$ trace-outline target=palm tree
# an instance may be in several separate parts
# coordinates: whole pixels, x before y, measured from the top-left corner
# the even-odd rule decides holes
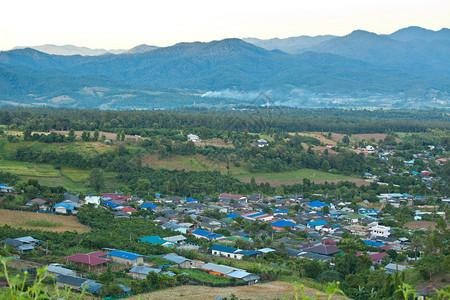
[[[286,250],[287,246],[285,242],[283,241],[282,241],[278,243],[278,249],[283,252],[284,251]]]
[[[421,247],[422,245],[422,241],[419,236],[414,236],[412,240],[411,241],[411,245],[414,249],[414,253],[415,261],[416,263],[417,257],[417,249]]]

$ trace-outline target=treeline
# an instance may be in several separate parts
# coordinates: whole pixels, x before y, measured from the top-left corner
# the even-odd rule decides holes
[[[110,151],[90,156],[85,155],[72,151],[57,151],[38,149],[28,145],[21,145],[11,154],[11,158],[14,160],[39,163],[47,163],[59,167],[63,166],[84,169],[101,168],[108,171],[125,172],[140,166],[139,156],[135,156],[128,152],[124,145],[118,145],[114,151]]]
[[[231,131],[268,132],[273,131],[286,132],[312,131],[345,133],[349,134],[354,133],[417,132],[424,132],[429,128],[446,129],[450,128],[449,116],[443,112],[431,110],[356,110],[318,109],[314,110],[289,108],[266,110],[255,108],[250,108],[243,111],[215,111],[198,109],[194,110],[152,111],[110,111],[40,108],[26,109],[22,108],[0,109],[0,124],[23,128],[27,127],[35,131],[62,130],[86,130],[115,131],[122,130],[128,134],[137,134],[143,136],[150,136],[151,129],[183,130],[209,137],[214,136],[223,131]]]
[[[0,227],[0,240],[10,237],[13,238],[30,235],[48,244],[48,249],[53,254],[59,256],[64,256],[72,254],[70,248],[75,247],[81,247],[87,249],[96,250],[104,248],[111,248],[143,254],[144,255],[168,253],[170,250],[160,245],[154,245],[139,242],[139,238],[146,236],[157,235],[164,237],[175,235],[171,230],[164,229],[153,222],[142,218],[124,219],[122,218],[114,219],[112,212],[99,208],[88,206],[83,206],[78,213],[78,217],[80,222],[92,228],[92,231],[85,233],[70,232],[60,233],[37,230],[16,229],[6,225]]]
[[[290,185],[279,185],[273,188],[268,182],[257,184],[253,178],[250,183],[244,183],[230,176],[224,175],[217,171],[193,171],[141,168],[118,174],[118,177],[132,194],[142,197],[153,195],[155,192],[167,195],[182,195],[196,198],[201,200],[205,196],[213,196],[222,193],[231,193],[247,195],[256,192],[263,193],[267,195],[285,195],[304,194],[304,196],[313,199],[318,199],[330,202],[336,197],[349,201],[359,202],[363,200],[368,200],[372,202],[378,202],[376,195],[382,193],[394,192],[416,194],[423,194],[427,189],[424,183],[418,182],[411,186],[404,186],[396,187],[391,184],[387,185],[380,185],[373,183],[369,186],[364,186],[357,187],[355,183],[347,182],[317,184],[307,179],[303,179],[303,182]],[[314,196],[320,193],[322,196]]]

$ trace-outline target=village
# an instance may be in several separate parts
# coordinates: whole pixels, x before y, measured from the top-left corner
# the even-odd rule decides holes
[[[169,264],[157,265],[146,255],[124,251],[120,249],[102,249],[89,253],[78,253],[60,259],[68,265],[76,265],[78,270],[103,272],[110,265],[119,265],[125,268],[129,276],[138,280],[145,279],[152,272],[171,277],[179,275],[166,268],[176,268],[181,270],[181,274],[189,276],[183,269],[197,269],[213,275],[230,278],[248,285],[257,284],[260,278],[249,271],[235,267],[187,258],[174,253],[181,250],[195,251],[231,260],[247,260],[268,255],[273,252],[282,252],[293,258],[304,258],[329,263],[336,254],[344,254],[337,244],[345,238],[352,237],[361,239],[372,250],[367,253],[373,264],[383,264],[387,274],[408,268],[408,261],[418,261],[417,249],[409,239],[402,237],[389,226],[381,225],[380,220],[395,218],[388,213],[362,205],[356,206],[350,202],[344,202],[338,199],[328,203],[318,200],[313,201],[300,195],[290,195],[286,197],[266,197],[258,192],[247,196],[223,193],[216,198],[208,197],[200,200],[186,197],[156,195],[155,201],[149,202],[119,193],[106,193],[99,196],[89,195],[80,200],[77,195],[65,194],[63,201],[49,208],[43,199],[31,199],[26,205],[38,208],[37,213],[70,214],[75,216],[81,207],[101,208],[112,212],[114,218],[124,218],[128,219],[154,217],[148,222],[154,222],[163,228],[171,230],[174,235],[161,238],[160,236],[141,236],[139,242],[171,248],[175,252],[160,256]],[[86,278],[81,272],[70,269],[58,262],[48,265],[48,272],[54,275],[57,285],[68,286],[75,290],[85,290],[94,294],[102,287],[99,282]],[[1,244],[15,248],[20,256],[44,246],[41,241],[29,236],[4,239]],[[411,205],[416,196],[395,193],[378,195],[381,205],[404,206]],[[445,211],[436,210],[437,206],[432,206],[432,213],[427,205],[425,210],[414,210],[414,220],[420,221],[425,216],[446,218]],[[396,256],[409,251],[415,254],[399,262],[389,256],[394,252]],[[235,244],[237,238],[246,241],[244,249],[230,246]],[[191,236],[207,242],[200,245],[189,241]],[[129,287],[123,286],[124,293],[132,291]],[[442,203],[448,203],[450,199],[442,199]],[[148,212],[147,217],[138,212]],[[425,231],[430,228],[418,228]]]

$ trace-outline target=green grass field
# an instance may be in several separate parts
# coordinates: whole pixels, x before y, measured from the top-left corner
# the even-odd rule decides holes
[[[0,171],[9,172],[20,176],[43,177],[59,177],[59,171],[52,166],[47,164],[32,163],[26,162],[12,161],[6,160],[0,160]]]
[[[63,168],[60,170],[55,169],[51,164],[44,164],[24,162],[4,160],[0,159],[0,171],[3,171],[18,175],[22,180],[37,179],[40,184],[53,187],[59,186],[63,186],[71,192],[83,192],[81,193],[91,192],[91,189],[87,186],[86,181],[89,176],[89,170],[82,170],[71,168]],[[114,190],[122,184],[116,179],[117,173],[113,172],[104,172],[105,184],[104,190],[109,191]]]

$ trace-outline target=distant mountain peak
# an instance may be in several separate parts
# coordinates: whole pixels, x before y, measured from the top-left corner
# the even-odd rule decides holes
[[[397,40],[406,42],[411,41],[417,41],[421,40],[425,41],[440,40],[450,40],[450,30],[446,28],[443,28],[437,31],[432,30],[424,28],[417,26],[411,26],[404,28],[400,29],[389,35],[389,37]]]
[[[65,45],[61,46],[50,44],[43,45],[37,46],[32,46],[22,47],[24,46],[15,47],[14,50],[16,49],[31,48],[39,51],[45,53],[53,55],[62,55],[66,56],[75,55],[90,56],[94,56],[106,54],[118,54],[123,52],[126,50],[118,49],[109,50],[101,49],[91,49],[87,47],[82,46],[82,47],[71,45]]]
[[[154,50],[158,48],[157,46],[154,46],[143,44],[136,46],[125,52],[123,53],[126,54],[138,54],[143,53]]]
[[[358,29],[359,30],[355,30],[348,35],[346,36],[355,37],[370,37],[379,36],[375,33],[364,30]]]

